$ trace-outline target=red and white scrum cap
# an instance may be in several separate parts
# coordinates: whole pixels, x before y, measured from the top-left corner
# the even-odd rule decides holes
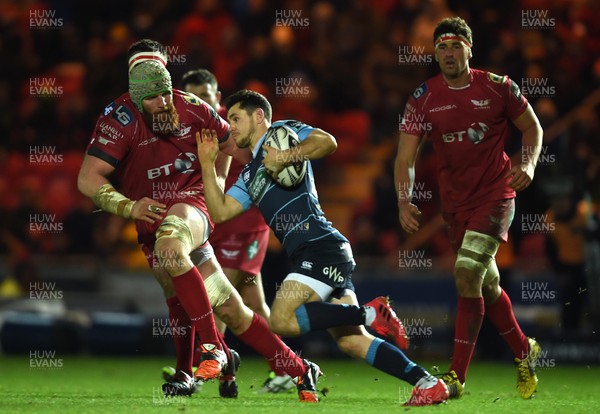
[[[131,56],[128,63],[129,71],[130,73],[134,66],[142,62],[149,61],[157,61],[161,63],[165,68],[167,63],[164,56],[161,52],[155,51],[148,52],[139,52]]]
[[[434,43],[434,47],[436,48],[442,43],[448,41],[459,41],[465,45],[466,47],[471,48],[472,46],[471,42],[464,35],[453,33],[443,33],[436,38]]]

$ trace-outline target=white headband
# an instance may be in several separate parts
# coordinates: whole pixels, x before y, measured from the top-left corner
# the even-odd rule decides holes
[[[129,66],[129,72],[131,72],[132,68],[136,65],[142,62],[147,61],[159,61],[166,68],[166,62],[163,54],[157,51],[153,51],[149,52],[139,52],[130,57],[128,64]]]
[[[462,35],[454,33],[445,33],[438,36],[434,43],[434,47],[437,48],[439,44],[446,41],[453,40],[457,40],[461,42],[466,46],[470,48],[472,47],[471,43],[468,40],[464,35]]]

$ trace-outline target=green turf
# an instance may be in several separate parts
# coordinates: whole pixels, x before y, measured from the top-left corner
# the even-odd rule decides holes
[[[326,393],[320,404],[299,404],[295,393],[280,395],[267,395],[255,393],[266,376],[267,365],[261,360],[244,358],[239,374],[240,396],[237,400],[226,400],[218,397],[217,383],[205,384],[201,392],[189,398],[164,399],[160,392],[160,368],[169,363],[170,359],[152,358],[91,358],[67,356],[53,362],[54,368],[31,367],[29,356],[0,358],[0,413],[201,413],[289,413],[308,412],[352,414],[357,413],[387,413],[411,411],[421,413],[569,413],[600,412],[600,367],[558,365],[539,370],[540,386],[535,398],[527,401],[521,400],[515,390],[516,370],[508,364],[495,364],[473,363],[470,369],[466,392],[463,399],[434,407],[405,408],[400,404],[409,397],[411,389],[409,385],[379,372],[362,362],[346,360],[317,360],[326,375],[319,383],[319,388]],[[431,368],[431,363],[423,365]]]

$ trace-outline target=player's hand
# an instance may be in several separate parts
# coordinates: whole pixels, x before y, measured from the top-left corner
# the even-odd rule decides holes
[[[263,145],[262,148],[264,152],[264,155],[262,163],[264,165],[267,172],[272,178],[277,178],[279,174],[285,167],[280,151],[273,147],[267,145]]]
[[[417,219],[421,214],[417,206],[411,203],[404,203],[399,206],[399,220],[403,230],[409,234],[412,234],[419,230],[419,223]]]
[[[219,150],[218,138],[216,130],[206,129],[202,128],[201,134],[198,132],[196,132],[196,138],[198,153],[199,162],[202,164],[207,164],[214,163],[217,157]]]
[[[521,191],[527,188],[531,183],[534,176],[534,168],[531,164],[527,163],[521,163],[512,167],[510,171],[506,174],[504,178],[512,177],[508,185],[516,191]]]
[[[131,213],[131,218],[138,220],[144,221],[149,223],[153,223],[157,220],[163,220],[162,214],[166,213],[166,205],[154,200],[147,197],[143,197],[135,202],[132,208]]]

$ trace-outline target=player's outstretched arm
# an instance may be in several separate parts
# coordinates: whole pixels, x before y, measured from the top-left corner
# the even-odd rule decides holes
[[[415,172],[415,163],[419,147],[422,137],[401,132],[395,161],[394,174],[394,178],[397,185],[396,189],[398,200],[399,216],[399,220],[402,227],[407,233],[411,234],[419,230],[419,223],[417,218],[421,213],[415,205],[411,203]]]
[[[202,176],[204,187],[204,193],[209,213],[212,220],[216,223],[220,223],[228,220],[240,214],[244,211],[243,207],[238,201],[224,193],[218,182],[218,178],[215,166],[215,162],[219,153],[219,147],[216,130],[202,129],[202,134],[196,132],[196,140],[198,148],[198,156],[202,169]]]
[[[226,181],[229,171],[231,163],[232,157],[220,151],[215,162],[215,168],[217,177],[218,185],[224,190]]]
[[[529,103],[526,109],[517,119],[513,120],[514,125],[522,132],[522,147],[520,157],[520,162],[515,164],[505,177],[512,177],[509,185],[517,191],[521,191],[527,188],[531,183],[534,176],[534,172],[541,149],[543,136],[543,130],[536,115]]]
[[[326,157],[334,152],[337,148],[337,143],[334,137],[330,134],[320,129],[316,128],[297,146],[281,152],[275,148],[263,145],[262,149],[266,152],[263,160],[263,164],[271,176],[276,177],[286,167],[295,163],[303,162],[307,160],[315,160]]]
[[[81,193],[92,199],[97,206],[103,210],[122,217],[145,221],[151,223],[161,218],[160,214],[165,213],[166,205],[146,197],[136,201],[131,200],[124,196],[114,189],[107,177],[114,171],[114,167],[105,161],[97,157],[86,154],[78,175],[78,188]]]

